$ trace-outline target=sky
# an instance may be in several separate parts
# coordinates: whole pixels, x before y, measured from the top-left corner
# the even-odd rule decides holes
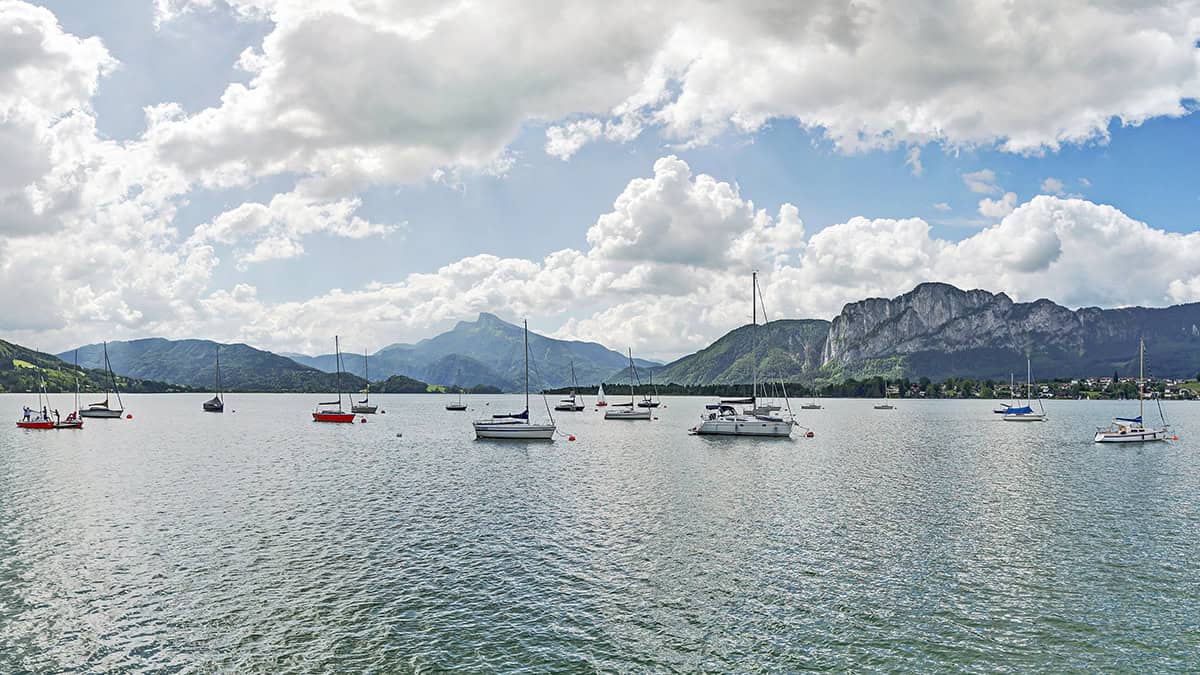
[[[336,333],[351,352],[430,337],[485,310],[554,337],[595,341],[648,358],[668,359],[694,351],[750,319],[749,274],[759,269],[768,318],[833,318],[848,301],[900,295],[925,280],[1006,293],[1019,302],[1045,298],[1073,307],[1159,306],[1200,301],[1200,115],[1200,2],[815,2],[678,0],[672,3],[566,0],[560,3],[345,0],[111,0],[105,3],[0,1],[0,337],[51,352],[106,339],[200,337],[301,353],[328,353]]]

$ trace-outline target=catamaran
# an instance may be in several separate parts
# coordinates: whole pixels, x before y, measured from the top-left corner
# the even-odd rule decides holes
[[[582,395],[577,395],[577,390],[578,386],[573,365],[573,361],[571,361],[570,369],[571,371],[572,387],[570,396],[561,400],[554,408],[557,411],[563,411],[576,412],[584,410],[585,404]]]
[[[529,391],[529,352],[527,320],[524,325],[525,375],[525,410],[520,413],[494,415],[489,419],[473,421],[473,425],[477,439],[552,440],[556,426],[547,404],[547,413],[550,418],[549,424],[532,424],[530,420]]]
[[[776,414],[781,408],[775,405],[772,410],[758,404],[757,355],[758,332],[757,315],[759,293],[756,270],[752,275],[752,301],[753,343],[751,355],[752,383],[752,397],[744,399],[724,399],[715,404],[706,405],[699,424],[690,430],[692,434],[769,437],[790,437],[795,422],[790,413],[786,417]],[[740,412],[736,409],[735,405],[749,405]],[[788,401],[785,390],[783,402]]]
[[[1143,423],[1144,415],[1144,339],[1139,341],[1139,378],[1138,383],[1139,405],[1139,415],[1134,418],[1115,418],[1108,428],[1097,428],[1094,439],[1094,443],[1139,443],[1165,441],[1172,437],[1168,437],[1169,427],[1162,413],[1160,401],[1158,405],[1160,420],[1160,426],[1147,428]]]
[[[636,405],[634,381],[637,373],[632,357],[632,353],[630,348],[629,353],[630,387],[630,403],[617,403],[611,404],[610,409],[605,411],[603,419],[610,420],[651,420],[651,412],[649,408],[638,409]]]
[[[1027,356],[1027,374],[1026,405],[1018,407],[1009,407],[1002,417],[1002,421],[1019,422],[1033,422],[1046,421],[1047,418],[1039,396],[1038,403],[1039,412],[1034,412],[1032,407],[1033,399],[1033,385],[1031,375],[1031,363]]]
[[[88,418],[96,418],[119,419],[124,411],[119,391],[107,352],[106,341],[103,345],[104,357],[104,364],[108,381],[105,392],[106,396],[104,401],[90,404],[88,408],[79,411],[80,416]],[[117,401],[117,407],[113,408],[110,403],[110,393],[115,394]]]
[[[342,359],[340,353],[339,337],[335,335],[336,386],[338,397],[337,401],[319,402],[312,414],[313,421],[331,423],[353,423],[356,415],[352,412],[348,413],[343,410],[341,377],[342,373]]]
[[[203,403],[203,410],[206,412],[223,413],[224,407],[224,403],[222,397],[222,386],[219,357],[220,345],[218,344],[216,348],[216,363],[215,367],[216,371],[215,380],[215,393],[213,398]]]
[[[369,389],[370,385],[367,353],[364,349],[364,378],[366,381],[366,385],[364,398],[357,403],[352,405],[352,412],[358,414],[376,414],[378,406],[370,404],[369,399]]]

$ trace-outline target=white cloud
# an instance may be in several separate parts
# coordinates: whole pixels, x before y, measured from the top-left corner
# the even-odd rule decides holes
[[[274,28],[261,47],[241,60],[255,76],[248,85],[230,84],[219,106],[190,115],[162,115],[149,134],[164,158],[211,181],[238,181],[281,172],[345,177],[362,182],[415,182],[446,166],[479,167],[501,152],[524,124],[547,124],[546,152],[564,159],[598,138],[624,142],[651,126],[682,145],[704,144],[726,132],[753,133],[773,120],[786,119],[818,131],[844,153],[909,145],[909,164],[919,176],[919,147],[932,142],[956,148],[995,145],[1008,152],[1035,153],[1057,150],[1062,144],[1105,140],[1112,120],[1131,126],[1156,117],[1188,114],[1184,102],[1200,96],[1200,69],[1194,46],[1200,30],[1193,1],[1161,2],[1150,8],[1070,0],[1049,5],[978,0],[946,8],[914,2],[802,3],[751,2],[734,5],[688,0],[665,5],[578,0],[547,7],[511,0],[486,3],[388,3],[360,0],[157,0],[158,18],[168,21],[190,11],[226,6],[238,15],[270,21]]]
[[[1002,218],[1008,215],[1016,208],[1017,200],[1017,195],[1012,192],[1008,192],[998,199],[993,199],[987,198],[981,199],[978,205],[978,210],[981,215],[991,218]]]
[[[212,242],[226,244],[239,244],[248,240],[254,244],[251,249],[237,251],[237,260],[243,264],[294,257],[304,254],[302,240],[309,235],[320,232],[340,237],[356,239],[379,235],[387,235],[397,230],[397,225],[372,223],[354,214],[361,205],[360,199],[344,199],[333,201],[319,201],[299,192],[277,194],[266,204],[248,202],[219,215],[211,221],[197,227],[191,238],[191,243],[200,244]]]
[[[952,207],[948,203],[944,202],[933,203],[932,208],[941,212],[948,212],[952,210]]]
[[[991,194],[1000,193],[1001,189],[996,183],[996,177],[994,171],[987,169],[983,169],[978,171],[969,173],[963,175],[963,180],[966,185],[972,192],[982,194]]]
[[[1079,180],[1080,185],[1086,188],[1092,185],[1091,181],[1087,178],[1081,177],[1077,180]]]
[[[908,149],[906,157],[905,165],[910,167],[910,170],[913,176],[919,177],[923,175],[924,169],[921,160],[921,149],[918,145]]]
[[[1062,196],[1064,192],[1064,185],[1062,181],[1052,177],[1048,177],[1041,183],[1040,190],[1044,193]]]

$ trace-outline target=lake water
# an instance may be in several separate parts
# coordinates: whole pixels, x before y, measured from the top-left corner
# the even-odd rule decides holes
[[[313,424],[308,416],[318,395],[231,395],[224,415],[203,414],[202,395],[125,396],[132,421],[88,420],[84,431],[24,432],[13,424],[28,396],[0,395],[7,419],[0,428],[0,671],[113,671],[706,670],[798,669],[1031,671],[1196,670],[1200,662],[1200,403],[1164,404],[1181,441],[1142,447],[1093,446],[1094,426],[1131,409],[1129,403],[1047,401],[1047,424],[1003,424],[988,401],[898,401],[896,411],[875,411],[867,400],[827,400],[825,411],[796,411],[816,436],[785,441],[689,437],[705,399],[669,398],[653,422],[604,422],[596,411],[557,414],[560,429],[578,440],[537,443],[475,441],[469,423],[477,415],[519,408],[519,396],[468,397],[472,412],[448,413],[440,396],[378,396],[385,413],[353,426]]]

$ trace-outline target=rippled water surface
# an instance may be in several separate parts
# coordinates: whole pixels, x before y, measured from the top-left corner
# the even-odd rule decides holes
[[[1000,423],[987,401],[900,401],[895,411],[874,411],[871,401],[830,400],[823,411],[797,411],[816,436],[788,441],[716,439],[686,435],[704,399],[670,399],[653,422],[604,422],[596,411],[558,414],[560,429],[578,438],[550,443],[475,442],[469,419],[518,404],[515,397],[474,398],[471,413],[448,413],[437,396],[380,396],[385,413],[355,426],[311,423],[312,396],[231,395],[224,416],[200,413],[201,396],[125,396],[133,420],[88,420],[83,431],[18,431],[12,423],[28,396],[0,396],[10,420],[0,427],[0,672],[41,671],[579,670],[928,669],[1194,671],[1200,654],[1200,403],[1166,406],[1181,441],[1144,447],[1094,446],[1092,428],[1128,406],[1095,402],[1047,402],[1050,423]]]

